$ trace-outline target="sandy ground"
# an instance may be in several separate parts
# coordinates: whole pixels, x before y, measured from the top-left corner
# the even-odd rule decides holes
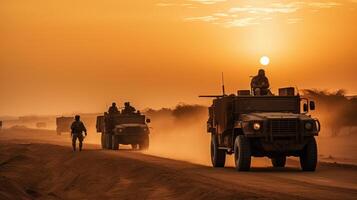
[[[233,167],[215,169],[203,164],[197,164],[150,155],[141,152],[126,150],[117,151],[101,150],[98,145],[92,144],[85,145],[85,151],[72,153],[68,136],[56,136],[53,131],[24,130],[5,130],[0,133],[0,199],[357,199],[357,167],[350,165],[333,164],[324,162],[320,163],[316,172],[311,173],[301,172],[297,162],[293,160],[289,160],[287,169],[273,169],[267,159],[254,160],[252,172],[236,172]]]

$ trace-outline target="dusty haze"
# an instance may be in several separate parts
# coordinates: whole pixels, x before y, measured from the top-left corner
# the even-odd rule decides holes
[[[150,149],[144,153],[157,156],[194,163],[207,166],[211,166],[210,159],[210,135],[206,131],[206,124],[208,111],[206,106],[190,104],[180,104],[172,108],[149,109],[144,112],[151,120]],[[322,125],[322,131],[317,139],[319,147],[319,156],[322,161],[357,164],[357,149],[354,141],[357,136],[357,124],[354,119],[349,117],[349,113],[339,112],[332,116],[328,114],[331,110],[331,102],[324,100],[326,95],[323,91],[314,91],[314,98],[317,104],[317,110],[313,113],[313,117],[319,117]],[[55,129],[54,116],[34,117],[21,117],[22,120],[12,120],[4,122],[4,128],[11,130],[9,136],[13,134],[14,138],[60,142],[70,142],[69,133],[64,133],[60,136],[56,135],[55,131],[48,130],[40,131],[37,129],[28,129],[25,127],[34,128],[37,121],[45,121],[47,125],[46,129]],[[85,140],[85,144],[100,144],[100,134],[95,132],[95,118],[97,114],[82,114],[83,119],[89,131],[89,133]],[[351,107],[349,101],[339,94],[331,93],[327,93],[329,98],[343,100],[335,102],[333,108],[338,108],[342,110],[346,110]],[[266,166],[270,161],[266,158],[253,158],[252,166]],[[348,124],[340,124],[339,131],[333,135],[335,127],[331,120],[340,119],[344,122],[348,121]],[[234,166],[233,160],[233,156],[227,156],[227,166]],[[121,148],[130,149],[130,146],[123,145]],[[37,134],[36,138],[32,137]]]

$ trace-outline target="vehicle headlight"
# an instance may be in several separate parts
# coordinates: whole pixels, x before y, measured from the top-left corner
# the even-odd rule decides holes
[[[253,129],[257,131],[261,129],[261,124],[257,122],[256,121],[253,125]]]
[[[123,132],[123,130],[124,129],[120,128],[119,127],[118,132]]]
[[[143,128],[143,131],[147,131],[148,129],[147,128]]]
[[[306,122],[305,125],[305,129],[307,130],[311,130],[313,128],[313,124],[310,122]]]

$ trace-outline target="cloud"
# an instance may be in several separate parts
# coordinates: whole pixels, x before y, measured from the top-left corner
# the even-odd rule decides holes
[[[338,6],[339,6],[343,5],[341,3],[333,2],[310,2],[312,3],[308,3],[307,5],[314,8],[326,9],[331,8]]]
[[[207,22],[211,22],[219,20],[219,18],[218,17],[210,16],[201,16],[199,17],[188,17],[183,20],[188,21],[198,21]]]
[[[248,27],[246,26],[256,25],[260,23],[256,21],[257,19],[258,18],[248,17],[247,18],[243,18],[237,19],[232,20],[225,23],[225,27],[229,27],[227,28],[234,27]]]
[[[215,7],[211,5],[222,2],[226,2],[224,10],[217,10],[202,16],[197,16],[185,17],[183,21],[196,21],[215,24],[219,24],[225,27],[243,27],[260,24],[267,23],[277,17],[281,17],[285,16],[287,24],[295,24],[300,22],[303,20],[302,17],[288,18],[294,13],[298,13],[298,11],[305,10],[318,11],[321,9],[329,9],[343,5],[341,3],[330,1],[292,1],[285,3],[267,3],[263,6],[259,4],[261,6],[256,6],[252,5],[252,3],[244,5],[236,6],[231,6],[238,3],[237,2],[226,0],[182,0],[182,2],[192,2],[192,4],[176,4],[176,6],[184,6],[187,8],[191,8],[193,5],[199,7],[201,3],[209,6],[204,9],[213,8]],[[157,4],[163,6],[172,6],[167,0],[166,3]],[[357,2],[357,0],[348,0],[351,2]],[[230,8],[228,6],[230,1],[232,3]]]
[[[225,13],[215,13],[212,15],[219,17],[228,17],[229,15]]]
[[[324,9],[331,8],[342,5],[342,4],[335,2],[291,2],[286,4],[280,3],[274,3],[268,6],[264,7],[255,7],[250,5],[242,7],[234,7],[229,9],[228,12],[232,13],[243,12],[254,14],[262,14],[281,13],[286,14],[295,12],[306,7],[308,7],[316,9]]]
[[[266,14],[273,13],[291,13],[295,12],[300,8],[297,6],[292,4],[288,4],[286,5],[275,5],[268,7],[256,7],[250,6],[240,7],[236,7],[230,8],[228,12],[233,13],[241,12],[245,12],[253,14],[266,13]]]

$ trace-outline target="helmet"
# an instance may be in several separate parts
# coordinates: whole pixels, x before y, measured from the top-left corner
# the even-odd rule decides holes
[[[116,106],[116,103],[114,102],[113,101],[112,106]]]
[[[260,76],[265,76],[265,70],[263,69],[259,69],[258,74]]]
[[[123,104],[127,107],[130,106],[130,102],[126,102]]]
[[[80,120],[80,116],[78,115],[76,115],[75,118],[76,121],[79,121]]]

